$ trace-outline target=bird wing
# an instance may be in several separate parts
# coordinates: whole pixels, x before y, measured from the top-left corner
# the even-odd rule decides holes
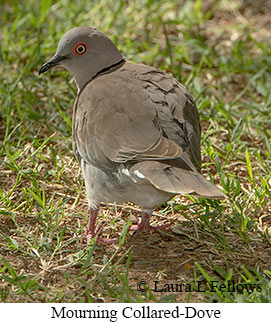
[[[191,97],[185,88],[178,82],[167,74],[150,67],[129,63],[125,63],[122,67],[113,72],[96,78],[87,85],[79,96],[74,110],[73,123],[73,137],[78,158],[82,158],[87,162],[105,167],[112,162],[116,163],[137,162],[147,160],[175,160],[185,167],[200,169],[200,129],[197,109]],[[184,152],[190,158],[181,159]]]
[[[201,164],[200,141],[200,126],[197,108],[192,98],[185,88],[177,81],[168,75],[155,69],[142,65],[135,65],[131,63],[125,63],[122,67],[113,72],[99,76],[88,84],[79,96],[75,105],[73,117],[73,140],[74,150],[78,160],[82,159],[93,166],[107,171],[121,164],[126,166],[132,176],[149,181],[157,189],[173,193],[195,193],[203,197],[214,198],[223,198],[224,195],[221,190],[205,179],[200,173]]]

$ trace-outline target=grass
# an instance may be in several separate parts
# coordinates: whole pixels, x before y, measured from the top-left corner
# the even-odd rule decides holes
[[[89,1],[51,0],[12,1],[2,0],[0,7],[0,196],[0,301],[5,302],[169,302],[173,301],[212,302],[271,302],[271,222],[270,218],[271,206],[271,51],[270,42],[271,8],[268,3],[223,0],[193,1],[125,1],[99,0]],[[153,222],[173,222],[172,230],[159,234],[132,236],[128,231],[129,225],[136,220],[140,210],[132,205],[118,206],[114,204],[102,207],[99,218],[105,222],[103,229],[104,235],[120,237],[118,246],[102,247],[93,242],[86,246],[83,236],[87,220],[87,203],[83,181],[71,147],[71,124],[72,104],[76,94],[75,86],[69,74],[62,70],[39,77],[38,70],[42,63],[52,55],[62,34],[72,27],[77,25],[95,26],[110,36],[128,59],[152,65],[171,73],[189,88],[197,103],[201,115],[203,170],[205,176],[223,187],[228,199],[221,201],[201,199],[191,196],[178,196],[155,212]],[[153,290],[154,281],[164,284],[182,284],[191,286],[191,290],[180,292],[168,289],[158,292]],[[258,284],[261,288],[225,291],[222,286],[233,281],[237,284]],[[147,290],[140,292],[137,286],[141,280]],[[204,292],[197,291],[197,282],[206,287]],[[212,291],[211,281],[216,281],[216,287]]]

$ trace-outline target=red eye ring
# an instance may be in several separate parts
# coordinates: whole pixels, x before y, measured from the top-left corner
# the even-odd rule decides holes
[[[80,42],[82,43],[78,43],[73,46],[72,51],[74,55],[79,56],[83,55],[88,49],[88,46],[84,43]]]

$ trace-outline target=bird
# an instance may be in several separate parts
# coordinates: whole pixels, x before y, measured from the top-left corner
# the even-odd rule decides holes
[[[200,197],[215,199],[226,198],[222,190],[203,177],[201,173],[201,129],[198,110],[193,98],[186,88],[171,75],[156,68],[142,64],[136,64],[126,60],[110,38],[96,28],[84,27],[75,27],[65,33],[60,40],[55,54],[40,67],[39,75],[56,66],[62,67],[70,72],[74,78],[78,91],[73,107],[72,124],[72,144],[74,153],[81,169],[85,184],[89,208],[89,218],[86,231],[88,242],[95,237],[100,244],[115,243],[117,239],[105,239],[100,236],[101,223],[96,226],[100,203],[114,203],[121,204],[129,202],[141,207],[141,219],[137,226],[136,232],[151,232],[166,227],[161,225],[155,227],[150,225],[150,218],[154,210],[178,194],[194,194]]]

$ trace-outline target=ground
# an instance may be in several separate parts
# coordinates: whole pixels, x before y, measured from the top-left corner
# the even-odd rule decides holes
[[[271,52],[270,48],[271,24],[271,4],[266,1],[230,1],[226,0],[190,1],[109,1],[78,1],[76,5],[71,1],[32,0],[23,5],[14,0],[1,2],[0,37],[0,241],[0,301],[5,302],[147,302],[189,301],[194,302],[271,302],[270,268],[271,258],[271,174],[270,170],[271,150]],[[141,210],[135,205],[102,205],[98,221],[104,221],[102,236],[120,238],[118,245],[102,246],[93,241],[87,246],[84,234],[87,222],[87,202],[83,180],[71,147],[71,126],[72,104],[76,94],[75,85],[67,71],[55,70],[40,78],[37,72],[42,63],[53,55],[61,35],[67,30],[76,25],[95,26],[110,36],[128,59],[157,67],[171,73],[187,87],[194,97],[200,112],[202,136],[203,175],[222,187],[227,196],[225,200],[217,201],[198,198],[194,196],[178,196],[155,211],[152,220],[154,225],[171,222],[171,227],[162,232],[134,235],[127,228],[137,220]],[[222,289],[226,283],[255,286],[250,290]],[[210,288],[213,280],[218,287]]]

